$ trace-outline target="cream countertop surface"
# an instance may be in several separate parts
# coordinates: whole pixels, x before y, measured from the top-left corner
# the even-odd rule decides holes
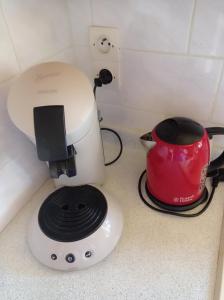
[[[220,185],[207,212],[197,218],[187,219],[160,214],[151,210],[144,205],[139,198],[137,190],[137,184],[138,178],[145,166],[145,153],[141,146],[126,144],[122,158],[115,164],[107,168],[107,177],[104,187],[120,203],[124,216],[124,228],[122,237],[114,251],[103,261],[88,269],[76,272],[64,272],[54,271],[40,264],[34,259],[29,250],[26,239],[27,229],[30,219],[38,203],[46,198],[54,189],[52,181],[47,181],[33,197],[30,201],[0,235],[0,299],[5,300],[24,299],[22,300],[43,299],[65,300],[70,299],[89,300],[108,299],[158,299],[203,300],[212,299],[214,290],[220,235],[224,204],[223,197],[224,185]]]

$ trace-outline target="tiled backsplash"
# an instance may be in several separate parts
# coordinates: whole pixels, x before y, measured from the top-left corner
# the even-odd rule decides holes
[[[130,0],[121,1],[117,0],[68,0],[70,17],[73,31],[73,44],[77,51],[82,53],[84,64],[81,66],[91,65],[91,58],[88,48],[88,27],[92,25],[118,27],[120,34],[121,56],[120,60],[121,86],[119,90],[108,88],[98,91],[98,102],[107,116],[107,121],[113,124],[118,114],[120,117],[116,125],[139,130],[150,129],[154,124],[155,116],[159,119],[172,115],[182,115],[192,117],[205,124],[224,124],[224,107],[222,103],[224,95],[223,70],[224,48],[224,2],[220,0],[172,0],[168,1],[162,0],[142,0],[138,1]],[[154,116],[153,121],[151,118],[152,112]]]
[[[115,0],[69,0],[65,1],[55,0],[38,1],[24,0],[1,0],[0,23],[1,42],[0,59],[1,64],[0,81],[4,81],[30,66],[38,62],[57,59],[77,65],[93,80],[92,64],[89,48],[89,26],[93,25],[118,27],[120,35],[120,70],[121,84],[120,89],[108,86],[97,91],[98,102],[107,116],[104,122],[111,123],[120,116],[116,125],[139,130],[149,129],[155,124],[150,116],[153,114],[158,120],[171,115],[183,115],[195,118],[204,124],[211,123],[224,124],[222,117],[224,110],[222,98],[224,94],[223,72],[224,46],[224,2],[220,0],[157,0],[127,0],[123,1]]]
[[[65,1],[57,0],[0,0],[0,105],[1,109],[0,130],[1,135],[0,150],[0,171],[1,183],[6,181],[11,175],[10,181],[11,185],[1,184],[0,193],[0,204],[7,195],[14,197],[27,190],[31,191],[32,187],[37,188],[45,179],[47,175],[45,168],[37,159],[34,147],[9,121],[6,111],[5,103],[10,80],[31,65],[44,61],[58,60],[74,64],[81,69],[93,80],[93,64],[89,49],[89,26],[93,25],[118,27],[120,35],[120,70],[121,84],[120,88],[109,86],[97,90],[97,101],[103,113],[105,123],[114,127],[121,127],[141,132],[149,130],[159,121],[166,117],[173,115],[189,116],[205,124],[219,124],[224,125],[224,24],[224,0],[123,0],[69,0]],[[12,193],[16,189],[21,192]]]

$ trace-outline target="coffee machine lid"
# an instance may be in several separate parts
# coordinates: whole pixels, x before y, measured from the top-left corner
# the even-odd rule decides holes
[[[33,111],[34,107],[58,105],[64,105],[67,144],[72,144],[82,139],[90,129],[95,110],[95,102],[91,84],[85,75],[71,65],[59,62],[50,62],[48,63],[43,63],[32,67],[26,71],[19,77],[10,90],[8,98],[8,110],[10,117],[17,127],[23,132],[35,143],[34,122]]]

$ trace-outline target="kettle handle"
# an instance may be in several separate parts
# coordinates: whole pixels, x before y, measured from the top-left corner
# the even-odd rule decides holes
[[[212,173],[224,164],[224,150],[217,158],[210,162],[208,169],[207,176],[211,176],[211,172]],[[213,139],[211,138],[215,135],[224,135],[224,127],[209,127],[211,128],[206,128],[207,133],[209,137],[209,139]]]

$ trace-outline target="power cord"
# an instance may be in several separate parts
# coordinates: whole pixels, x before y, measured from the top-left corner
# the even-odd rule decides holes
[[[95,99],[96,99],[96,89],[97,87],[101,87],[103,84],[107,84],[111,83],[113,79],[113,75],[112,74],[109,70],[105,69],[102,69],[99,73],[99,77],[98,77],[94,79],[94,86],[93,91]],[[114,134],[117,138],[119,142],[120,148],[118,155],[111,161],[107,163],[105,163],[105,166],[107,166],[111,165],[117,161],[121,156],[123,151],[123,145],[122,140],[119,134],[114,130],[113,129],[104,127],[105,128],[100,128],[102,132],[103,131],[107,131]],[[100,115],[99,120],[100,123],[103,119]]]
[[[122,155],[123,149],[123,144],[121,138],[118,133],[114,130],[109,128],[101,128],[101,131],[107,131],[113,133],[117,138],[119,142],[120,148],[119,152],[115,159],[114,159],[111,161],[107,163],[105,163],[105,166],[107,166],[111,165],[117,161],[120,157]]]
[[[138,192],[141,199],[148,207],[155,211],[165,214],[172,215],[180,217],[185,217],[187,218],[192,217],[196,217],[200,215],[206,211],[211,203],[212,200],[216,189],[219,183],[224,181],[224,168],[221,168],[216,170],[216,173],[214,177],[212,177],[212,189],[209,197],[206,203],[203,208],[199,211],[195,213],[189,214],[184,213],[180,213],[163,209],[158,208],[150,204],[144,197],[142,191],[142,182],[144,177],[146,173],[146,170],[143,171],[139,179],[138,184]]]
[[[112,82],[113,78],[113,76],[111,72],[107,69],[103,69],[99,72],[99,76],[94,79],[94,86],[93,90],[95,98],[96,98],[96,89],[97,87],[101,87],[104,83],[104,85],[106,84],[110,84]]]

